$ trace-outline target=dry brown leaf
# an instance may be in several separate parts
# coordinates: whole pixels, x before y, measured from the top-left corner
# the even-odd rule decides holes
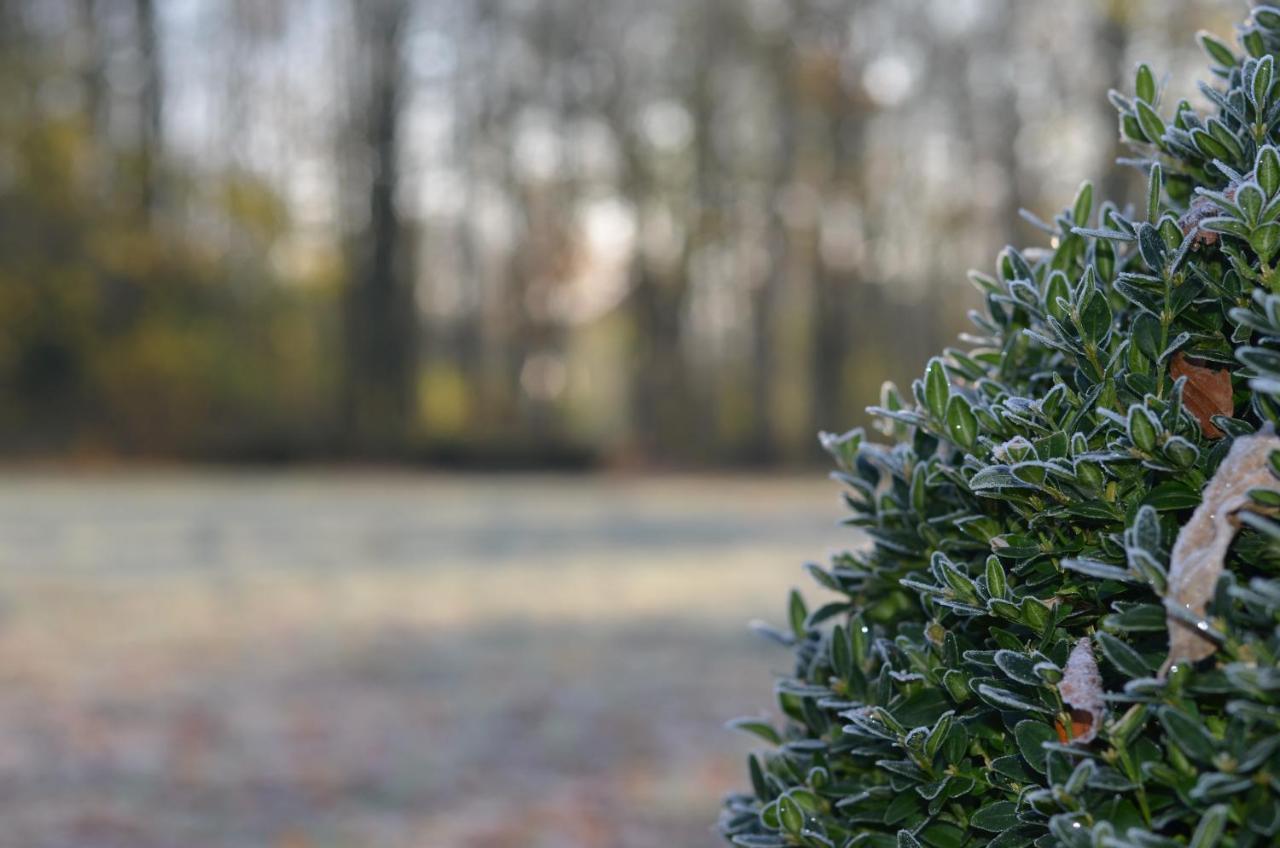
[[[1081,637],[1069,656],[1058,688],[1063,701],[1070,707],[1071,729],[1070,736],[1060,722],[1054,724],[1060,739],[1064,744],[1070,741],[1087,743],[1095,739],[1105,711],[1101,676],[1092,651],[1091,640],[1087,637]]]
[[[1193,248],[1216,244],[1219,240],[1219,233],[1201,228],[1202,221],[1223,214],[1223,210],[1210,198],[1201,196],[1193,200],[1188,209],[1178,222],[1184,236],[1195,234],[1193,241]],[[1223,193],[1226,199],[1232,200],[1242,181],[1252,180],[1255,172],[1251,171],[1239,180],[1234,180],[1225,188]]]
[[[1170,374],[1175,379],[1185,376],[1187,380],[1183,392],[1183,403],[1198,421],[1205,436],[1216,439],[1225,435],[1211,422],[1214,415],[1232,416],[1234,409],[1230,372],[1226,368],[1217,369],[1198,364],[1186,357],[1182,351],[1177,351],[1170,363]]]
[[[1280,439],[1271,430],[1254,435],[1238,437],[1202,493],[1201,503],[1179,533],[1173,547],[1165,601],[1166,610],[1187,610],[1201,623],[1200,628],[1167,613],[1170,651],[1161,671],[1162,677],[1177,660],[1196,661],[1211,655],[1217,647],[1203,631],[1208,626],[1202,621],[1222,570],[1227,550],[1238,528],[1236,513],[1251,507],[1248,491],[1259,488],[1280,491],[1280,485],[1271,471],[1268,459],[1271,452],[1280,448]]]

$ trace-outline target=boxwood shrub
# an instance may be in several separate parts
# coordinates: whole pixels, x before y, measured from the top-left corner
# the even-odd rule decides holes
[[[1272,428],[1280,414],[1280,223],[1280,7],[1257,6],[1239,29],[1236,47],[1201,33],[1213,79],[1201,85],[1208,111],[1165,97],[1149,67],[1138,67],[1133,93],[1111,92],[1123,134],[1149,178],[1149,190],[1136,209],[1096,201],[1089,184],[1049,223],[1039,247],[1003,250],[992,274],[972,273],[986,307],[971,316],[977,331],[934,359],[905,395],[888,385],[874,413],[886,445],[858,430],[824,437],[851,516],[870,543],[807,570],[835,599],[811,609],[796,591],[789,597],[786,628],[763,631],[792,651],[794,661],[773,687],[782,720],[741,719],[732,723],[769,743],[748,760],[749,791],[726,798],[718,829],[737,846],[1161,848],[1280,845],[1280,486]],[[1199,609],[1174,591],[1190,574],[1208,587]],[[1260,457],[1261,478],[1232,464],[1236,445]]]

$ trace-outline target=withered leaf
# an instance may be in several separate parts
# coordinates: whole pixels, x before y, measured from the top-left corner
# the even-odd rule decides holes
[[[1104,716],[1105,706],[1100,672],[1088,637],[1081,637],[1070,654],[1058,687],[1062,699],[1070,707],[1071,731],[1069,735],[1061,723],[1054,723],[1060,740],[1087,743],[1094,739]]]
[[[1183,351],[1177,351],[1170,363],[1170,374],[1175,380],[1185,376],[1187,380],[1183,392],[1184,405],[1198,421],[1205,436],[1216,439],[1224,434],[1211,421],[1214,415],[1232,416],[1234,410],[1230,372],[1226,368],[1217,369],[1198,364],[1184,355]]]
[[[1280,486],[1269,468],[1269,454],[1280,447],[1280,439],[1270,429],[1254,435],[1238,437],[1203,491],[1201,502],[1190,519],[1180,530],[1173,548],[1164,605],[1168,611],[1184,611],[1181,617],[1167,611],[1166,618],[1170,644],[1169,654],[1161,670],[1163,676],[1177,660],[1194,661],[1210,656],[1217,648],[1205,631],[1206,604],[1212,596],[1223,569],[1225,556],[1238,528],[1237,513],[1246,509],[1255,509],[1249,497],[1249,490],[1261,488],[1280,491]],[[1187,611],[1195,622],[1184,620]]]

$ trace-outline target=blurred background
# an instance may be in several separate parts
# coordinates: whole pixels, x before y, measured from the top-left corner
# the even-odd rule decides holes
[[[742,785],[749,740],[719,728],[724,719],[769,708],[771,668],[787,660],[745,634],[746,619],[781,616],[786,586],[804,582],[799,565],[851,544],[813,434],[862,424],[886,377],[905,384],[961,330],[976,299],[963,272],[990,266],[999,247],[1043,238],[1016,210],[1051,219],[1088,177],[1104,198],[1132,199],[1107,88],[1129,89],[1137,59],[1168,75],[1166,102],[1200,102],[1197,28],[1229,37],[1246,4],[1224,0],[56,0],[0,0],[0,814],[7,844],[27,846],[422,846],[434,848],[710,846],[718,796]]]

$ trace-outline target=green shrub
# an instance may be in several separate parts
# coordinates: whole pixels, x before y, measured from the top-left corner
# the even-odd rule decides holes
[[[972,274],[987,303],[975,336],[933,360],[906,399],[889,386],[876,413],[892,446],[871,444],[861,431],[825,437],[852,516],[874,545],[808,569],[837,599],[813,611],[793,592],[786,632],[769,632],[794,652],[794,672],[775,683],[784,728],[759,719],[733,722],[774,746],[749,760],[751,793],[729,796],[721,813],[720,832],[740,846],[1052,846],[1117,848],[1280,845],[1280,522],[1279,450],[1270,429],[1280,415],[1280,265],[1280,108],[1280,8],[1258,7],[1240,30],[1241,57],[1213,36],[1200,36],[1218,81],[1202,87],[1214,114],[1163,102],[1150,68],[1140,67],[1133,98],[1113,93],[1122,131],[1150,176],[1148,197],[1132,218],[1083,187],[1073,205],[1044,227],[1049,248],[1003,251],[994,276]]]

